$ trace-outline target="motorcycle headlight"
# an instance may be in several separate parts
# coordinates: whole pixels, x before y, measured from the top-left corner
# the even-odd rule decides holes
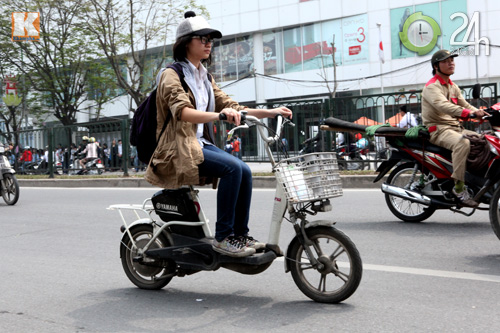
[[[5,168],[10,169],[11,167],[10,163],[7,158],[8,157],[2,156],[3,160],[3,164],[5,165]]]

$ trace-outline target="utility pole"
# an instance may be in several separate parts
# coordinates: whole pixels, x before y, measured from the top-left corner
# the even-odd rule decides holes
[[[335,34],[333,34],[332,49],[333,66],[334,78],[334,87],[333,92],[331,97],[335,99],[337,87],[338,84],[337,83],[336,77],[337,78],[336,64],[335,57]]]
[[[385,119],[385,101],[383,96],[380,96],[382,97],[382,102],[381,109],[378,114],[378,120],[380,123],[384,123]],[[381,61],[380,62],[380,76],[381,94],[383,95],[384,91],[383,79],[382,72],[383,71],[382,66],[383,65]],[[379,30],[379,34],[381,34],[381,23],[376,23]]]

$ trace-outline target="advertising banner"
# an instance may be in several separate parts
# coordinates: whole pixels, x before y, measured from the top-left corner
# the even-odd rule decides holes
[[[449,0],[418,5],[397,8],[390,11],[391,31],[391,39],[392,59],[397,59],[415,56],[422,56],[433,53],[439,49],[445,49],[452,50],[457,47],[451,44],[455,41],[462,41],[466,31],[460,29],[461,25],[468,24],[467,11],[467,0]],[[463,14],[466,16],[467,22],[464,22]],[[453,15],[460,12],[463,15]]]
[[[367,14],[363,14],[342,19],[343,53],[343,65],[349,65],[364,62],[368,62],[369,58],[368,37],[368,18]]]

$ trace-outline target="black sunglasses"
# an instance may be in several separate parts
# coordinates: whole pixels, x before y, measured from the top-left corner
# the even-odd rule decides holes
[[[193,36],[193,38],[200,39],[200,40],[202,44],[213,43],[214,39],[209,37],[203,36]]]

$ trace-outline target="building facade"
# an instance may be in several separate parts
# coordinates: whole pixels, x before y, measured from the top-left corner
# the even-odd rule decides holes
[[[457,50],[461,56],[456,59],[456,72],[452,79],[462,85],[498,82],[500,77],[499,55],[500,37],[500,2],[492,0],[377,0],[198,0],[210,14],[209,24],[220,30],[224,37],[213,44],[213,62],[210,69],[219,85],[231,96],[242,103],[255,102],[259,103],[314,98],[328,98],[335,88],[336,96],[363,95],[392,91],[405,91],[420,90],[431,77],[430,58],[437,49]],[[129,102],[122,100],[108,106],[104,113],[105,117],[127,114]],[[155,76],[154,56],[152,56],[151,79]]]

